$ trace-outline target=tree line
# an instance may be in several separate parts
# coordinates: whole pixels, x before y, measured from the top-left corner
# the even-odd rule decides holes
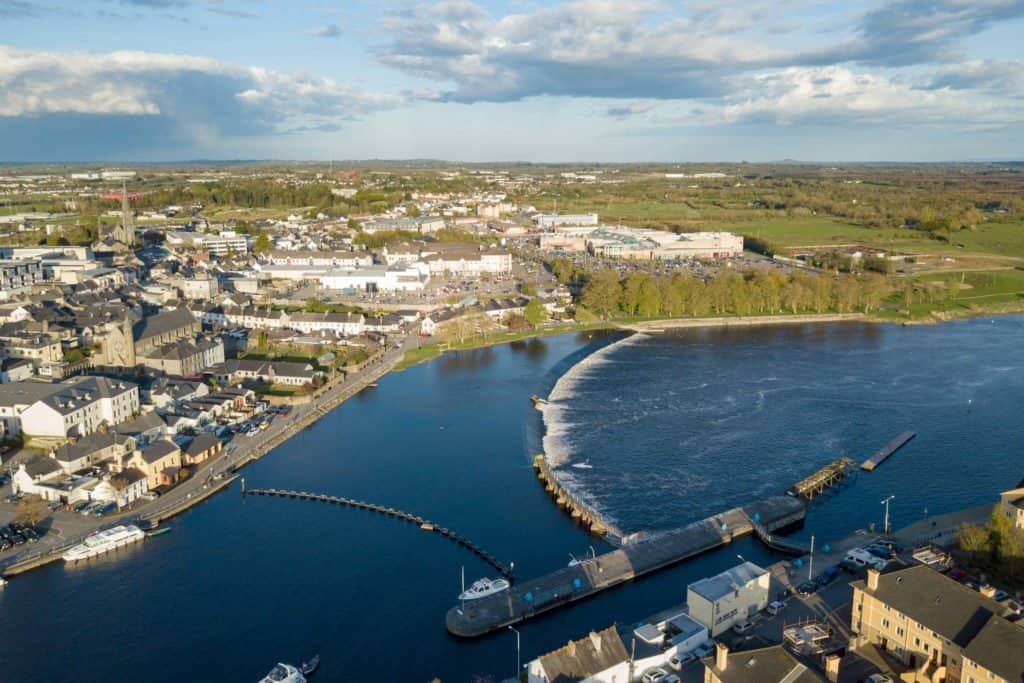
[[[873,312],[891,292],[890,283],[882,276],[873,274],[828,276],[810,274],[800,271],[788,275],[772,269],[761,269],[743,272],[725,269],[706,280],[685,273],[657,276],[642,272],[636,272],[623,276],[615,270],[605,269],[587,275],[577,303],[589,312],[606,318],[620,315],[646,317],[672,317],[718,315],[771,315],[783,313]]]

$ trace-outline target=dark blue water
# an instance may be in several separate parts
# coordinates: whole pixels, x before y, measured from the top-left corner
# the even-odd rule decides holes
[[[1024,357],[1024,320],[1018,318],[921,328],[830,326],[725,332],[707,331],[613,347],[607,358],[633,367],[610,377],[605,402],[647,394],[656,419],[618,409],[566,434],[571,441],[602,433],[587,454],[594,467],[580,484],[626,527],[667,528],[791,483],[792,474],[828,461],[841,449],[872,451],[905,427],[920,431],[918,439],[882,467],[813,512],[810,526],[848,530],[877,516],[880,494],[896,493],[895,515],[911,516],[928,500],[936,512],[985,501],[1021,477],[1019,405]],[[171,521],[175,531],[78,570],[56,565],[15,578],[0,596],[0,681],[257,680],[278,660],[295,662],[317,651],[324,657],[319,681],[354,681],[501,680],[515,673],[515,638],[509,631],[471,642],[448,637],[442,622],[458,591],[461,565],[468,579],[495,573],[474,556],[442,538],[389,518],[313,502],[241,497],[235,488]],[[386,378],[244,472],[249,486],[296,488],[371,500],[414,512],[455,529],[528,577],[564,566],[570,551],[581,555],[594,540],[556,509],[538,484],[529,463],[538,446],[540,416],[527,397],[545,392],[588,351],[611,340],[564,336],[454,355]],[[749,540],[522,626],[523,661],[613,622],[628,623],[684,599],[686,583],[734,565],[736,552],[758,562],[771,558]],[[681,393],[688,403],[704,405],[704,418],[689,418],[655,402]],[[582,405],[602,401],[591,387],[580,387]],[[608,481],[636,490],[609,496]],[[734,428],[755,435],[750,441],[727,437]],[[678,486],[660,485],[668,465]],[[776,389],[759,402],[757,378],[768,388]]]
[[[854,486],[813,510],[805,531],[827,537],[883,521],[882,499],[894,493],[891,513],[896,527],[922,517],[989,501],[1024,477],[1024,425],[1019,408],[1024,392],[1024,318],[952,322],[938,327],[907,327],[854,323],[749,329],[703,329],[656,336],[637,335],[589,356],[558,381],[544,416],[549,428],[544,446],[569,484],[625,531],[672,528],[759,497],[781,493],[793,483],[843,454],[859,463],[901,432],[914,430],[919,435],[872,474],[860,474]],[[659,504],[636,505],[645,499]]]

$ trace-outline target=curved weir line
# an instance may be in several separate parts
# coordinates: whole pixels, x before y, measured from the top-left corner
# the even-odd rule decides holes
[[[262,495],[301,499],[342,505],[379,512],[384,515],[394,517],[420,526],[429,525],[428,530],[436,533],[467,549],[495,568],[501,575],[508,579],[512,579],[512,571],[499,562],[488,552],[455,532],[423,518],[394,508],[356,500],[322,494],[300,491],[256,488],[248,489],[242,488],[243,495]]]

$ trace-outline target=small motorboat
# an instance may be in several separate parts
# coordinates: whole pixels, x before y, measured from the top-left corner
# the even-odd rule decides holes
[[[467,589],[462,592],[459,596],[459,600],[472,600],[481,598],[501,592],[510,588],[510,583],[505,579],[501,578],[492,580],[487,578],[483,578],[475,582]]]
[[[307,661],[301,663],[299,667],[300,672],[305,676],[310,676],[318,669],[320,662],[320,657],[318,654]]]
[[[259,683],[306,683],[306,679],[300,671],[295,667],[291,665],[282,663],[278,663]]]
[[[146,536],[150,538],[153,537],[162,535],[167,533],[171,531],[173,527],[168,526],[162,527],[146,532]]]
[[[592,469],[593,467],[588,460],[581,462],[575,463],[571,465],[573,468],[580,469]]]

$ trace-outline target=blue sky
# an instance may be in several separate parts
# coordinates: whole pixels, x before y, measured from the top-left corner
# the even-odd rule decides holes
[[[471,161],[710,161],[799,159],[813,161],[918,161],[1022,159],[1024,149],[1024,0],[877,0],[864,3],[817,0],[644,0],[373,2],[358,0],[0,0],[0,160],[15,161],[432,158]]]

